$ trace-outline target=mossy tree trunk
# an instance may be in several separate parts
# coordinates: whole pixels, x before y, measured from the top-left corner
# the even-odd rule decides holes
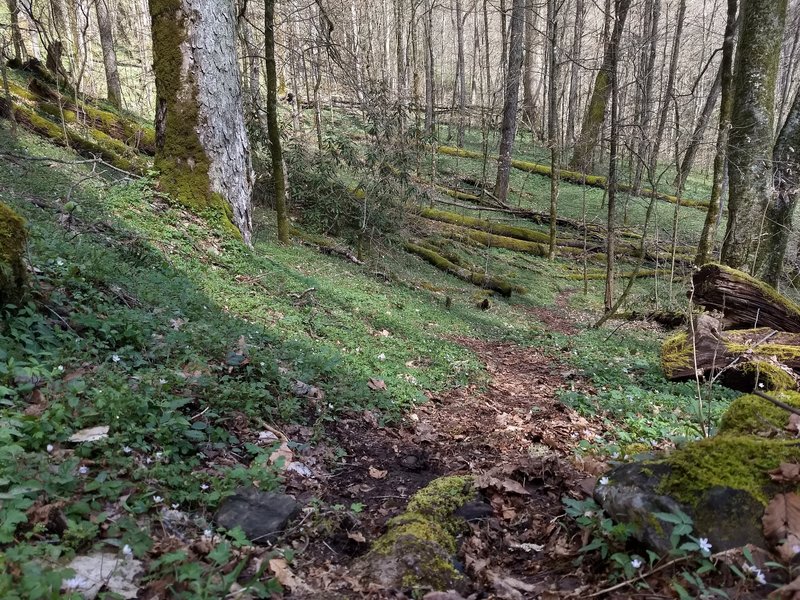
[[[516,130],[516,124],[518,113],[519,85],[523,60],[523,45],[525,9],[525,0],[514,0],[512,5],[510,43],[510,49],[508,55],[508,69],[506,73],[504,104],[496,182],[494,193],[500,202],[506,202],[508,193],[511,156]]]
[[[761,249],[763,253],[763,280],[776,287],[781,273],[792,226],[792,218],[800,191],[800,92],[797,92],[788,116],[777,139],[773,153],[774,181],[774,193],[769,203],[767,212],[766,239]]]
[[[26,233],[24,220],[6,204],[0,202],[0,309],[7,304],[19,301],[23,296],[26,277],[26,271],[24,266],[23,259],[26,243]]]
[[[10,19],[11,33],[11,39],[14,51],[14,58],[17,63],[21,63],[24,60],[25,48],[22,38],[19,22],[19,8],[17,0],[6,0]]]
[[[742,5],[741,26],[736,55],[731,130],[728,144],[729,174],[729,214],[721,258],[723,263],[737,269],[746,269],[754,275],[763,273],[763,260],[759,260],[759,245],[764,242],[765,212],[773,190],[772,161],[775,83],[778,69],[787,5],[786,0],[746,0]]]
[[[281,142],[277,110],[277,79],[275,55],[275,28],[274,10],[275,0],[266,0],[265,7],[265,70],[267,86],[267,118],[269,145],[271,156],[273,180],[277,218],[278,238],[281,243],[289,243],[289,230],[287,212],[287,180]]]
[[[698,267],[709,261],[717,230],[717,223],[719,215],[727,157],[726,149],[730,127],[731,112],[733,103],[733,59],[735,44],[738,0],[727,0],[727,17],[722,50],[722,56],[720,68],[721,86],[721,94],[716,147],[713,168],[712,188],[709,205],[699,243],[695,262]]]
[[[596,77],[592,95],[585,113],[580,133],[576,142],[570,165],[573,169],[586,173],[590,171],[593,152],[598,142],[605,118],[606,109],[611,93],[611,72],[616,70],[616,66],[618,59],[618,49],[628,12],[631,4],[631,0],[617,0],[616,5],[616,11],[612,35],[605,49],[603,61]]]
[[[96,0],[95,4],[99,35],[102,49],[107,87],[107,97],[109,102],[118,109],[122,108],[122,94],[117,65],[116,51],[115,51],[113,31],[113,22],[109,6],[109,0]]]
[[[227,222],[233,221],[248,245],[251,237],[251,199],[253,179],[249,144],[244,124],[241,88],[237,60],[234,3],[215,3],[208,0],[149,0],[152,25],[154,65],[156,84],[156,149],[155,166],[161,172],[160,185],[173,199],[195,210],[216,212]]]

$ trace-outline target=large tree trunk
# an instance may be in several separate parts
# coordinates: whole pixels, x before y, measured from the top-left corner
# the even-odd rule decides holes
[[[774,183],[774,192],[767,211],[766,238],[761,248],[764,258],[763,279],[776,288],[781,274],[792,225],[792,218],[800,191],[800,92],[798,92],[776,142],[773,153]]]
[[[523,59],[524,16],[525,0],[513,0],[512,8],[509,56],[506,74],[505,96],[496,182],[494,192],[500,202],[506,202],[509,184],[509,174],[511,162],[511,154],[516,131],[516,125],[518,109],[519,83]]]
[[[156,85],[156,167],[161,173],[160,181],[163,189],[175,200],[195,210],[214,210],[229,217],[238,228],[245,242],[250,244],[252,175],[249,144],[244,124],[235,39],[235,19],[233,3],[214,4],[204,0],[150,0]]]
[[[287,178],[282,149],[277,111],[277,74],[275,56],[275,21],[274,14],[275,0],[266,0],[265,5],[265,69],[267,88],[267,119],[269,143],[271,157],[278,235],[278,240],[282,243],[289,243],[289,229],[287,211]]]
[[[122,107],[122,94],[119,76],[117,66],[117,59],[114,45],[113,28],[113,22],[110,10],[108,4],[109,0],[96,0],[95,4],[99,35],[102,49],[105,71],[107,87],[107,97],[109,102],[118,109]]]
[[[731,113],[733,102],[733,59],[737,22],[737,0],[727,0],[727,17],[722,50],[722,58],[720,67],[721,79],[721,94],[717,138],[713,168],[712,189],[709,203],[695,261],[696,266],[701,266],[709,261],[716,235],[727,162],[727,142],[729,133]]]
[[[25,48],[22,38],[19,22],[19,9],[17,0],[7,0],[7,5],[9,13],[11,29],[11,38],[14,51],[14,58],[19,64],[24,60]]]
[[[729,170],[729,190],[728,220],[721,258],[724,263],[735,268],[744,268],[757,275],[763,272],[764,260],[758,261],[759,245],[763,242],[765,211],[773,190],[772,163],[773,119],[775,86],[787,5],[786,0],[745,0],[742,9],[742,20],[736,56],[734,92],[730,134],[728,148]]]
[[[567,127],[565,139],[567,145],[572,144],[575,138],[575,122],[579,104],[578,100],[579,72],[581,57],[582,39],[586,13],[584,0],[576,0],[575,11],[576,11],[574,24],[571,54],[570,79],[567,114]]]
[[[599,140],[605,119],[605,113],[611,91],[611,72],[616,70],[618,49],[628,12],[631,4],[631,0],[620,0],[616,3],[616,12],[614,22],[613,31],[605,50],[603,61],[596,77],[594,86],[590,101],[586,109],[580,133],[578,137],[570,164],[571,169],[587,173],[591,167],[593,152]]]

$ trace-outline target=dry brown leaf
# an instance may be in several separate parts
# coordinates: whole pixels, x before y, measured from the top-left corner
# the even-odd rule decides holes
[[[293,457],[293,452],[289,447],[287,442],[283,441],[280,445],[278,449],[272,452],[269,458],[270,464],[275,464],[280,458],[284,458],[284,468],[292,461]]]
[[[109,426],[98,426],[80,430],[72,435],[68,440],[69,442],[76,443],[80,443],[91,442],[107,438],[109,430]]]
[[[378,479],[382,479],[386,477],[388,471],[377,468],[373,466],[369,466],[369,474],[371,478]]]
[[[766,507],[762,521],[764,534],[767,540],[774,544],[778,544],[792,536],[800,536],[800,496],[794,493],[776,495]]]
[[[530,495],[530,492],[518,482],[508,478],[499,478],[486,474],[478,477],[475,481],[476,488],[480,489],[493,488],[510,493],[514,493],[522,495]]]
[[[386,384],[383,380],[374,378],[370,378],[367,385],[371,390],[378,391],[386,390],[387,388]]]
[[[800,432],[800,415],[792,413],[790,414],[788,423],[785,429],[790,432],[796,435]]]
[[[297,591],[308,590],[308,586],[297,577],[290,569],[285,559],[281,558],[274,558],[269,560],[269,565],[270,569],[274,574],[279,583],[286,588]]]
[[[348,532],[347,537],[359,543],[366,543],[366,539],[362,532]]]
[[[781,463],[778,468],[768,472],[771,479],[774,481],[781,483],[796,483],[800,482],[800,464],[792,463]]]

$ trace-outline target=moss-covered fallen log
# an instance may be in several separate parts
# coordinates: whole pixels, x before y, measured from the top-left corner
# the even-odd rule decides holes
[[[585,274],[581,273],[571,273],[565,276],[566,279],[575,280],[605,280],[608,274],[604,271],[592,271]],[[630,278],[635,274],[636,278],[656,277],[657,271],[653,269],[644,269],[634,273],[633,271],[622,272],[618,272],[614,275],[619,278]]]
[[[602,188],[607,188],[607,178],[603,176],[585,174],[568,170],[559,170],[560,179],[574,184]],[[708,201],[704,201],[679,197],[647,189],[641,189],[638,196],[648,198],[653,197],[674,204],[696,208],[708,208]],[[511,159],[511,166],[517,169],[548,177],[552,177],[552,170],[550,166],[516,159]],[[437,149],[438,153],[451,156],[483,160],[483,155],[478,152],[447,146],[439,146]],[[629,193],[633,191],[632,187],[623,183],[617,183],[617,190]],[[490,158],[496,161],[496,156]]]
[[[465,590],[466,579],[454,562],[457,551],[457,536],[468,529],[466,521],[454,513],[476,498],[471,478],[466,476],[451,476],[434,480],[411,497],[406,511],[388,521],[385,533],[374,542],[369,552],[355,563],[353,570],[356,575],[365,585],[376,584],[382,589],[392,589],[408,593],[409,597],[421,597],[424,592],[430,591]]]
[[[661,364],[667,378],[676,381],[693,379],[697,375],[707,378],[720,377],[721,382],[732,388],[750,391],[757,382],[772,390],[797,389],[797,373],[800,369],[800,334],[781,332],[768,328],[722,331],[720,321],[707,314],[702,314],[695,317],[691,326],[666,340],[662,345]]]
[[[492,276],[457,265],[444,257],[438,252],[411,242],[406,242],[404,246],[408,252],[415,254],[437,268],[462,280],[483,288],[495,291],[505,297],[510,297],[513,292],[524,293],[524,288],[515,285],[500,277]]]
[[[340,256],[358,265],[364,265],[363,261],[349,248],[338,244],[333,240],[327,237],[306,232],[294,227],[290,227],[289,234],[304,243],[315,247],[324,254]]]
[[[721,311],[724,316],[725,328],[764,326],[780,331],[800,333],[800,306],[781,294],[771,286],[740,271],[718,264],[708,263],[693,275],[694,290],[692,298],[694,302],[707,308]]]
[[[67,127],[62,127],[25,106],[16,103],[13,108],[15,117],[18,123],[57,144],[63,146],[69,146],[84,156],[97,157],[114,167],[130,173],[141,174],[146,171],[146,163],[141,159],[133,155],[126,156],[120,153],[117,145],[108,143],[107,139],[94,139],[86,137]]]

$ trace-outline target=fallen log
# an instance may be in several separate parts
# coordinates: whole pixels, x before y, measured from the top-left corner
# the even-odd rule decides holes
[[[306,232],[294,227],[290,227],[289,231],[292,236],[298,239],[304,244],[317,248],[321,253],[329,255],[336,255],[346,259],[355,264],[360,265],[364,264],[350,248],[336,244],[336,242],[324,236],[316,235]]]
[[[800,333],[800,307],[767,284],[740,271],[718,264],[711,263],[703,266],[693,277],[693,290],[692,299],[695,303],[724,313],[724,329],[762,326],[785,332]]]
[[[504,297],[510,297],[513,292],[524,293],[524,288],[515,285],[501,278],[492,276],[457,265],[437,252],[414,243],[406,242],[404,246],[407,251],[420,257],[437,268],[462,280],[486,289],[494,290]]]
[[[685,381],[700,376],[707,380],[719,378],[725,386],[744,391],[752,391],[756,385],[763,384],[765,389],[776,390],[797,389],[800,369],[800,334],[781,332],[765,327],[754,329],[722,331],[721,321],[705,313],[697,315],[688,329],[671,337],[663,343],[661,353],[661,366],[667,378],[674,381]]]

